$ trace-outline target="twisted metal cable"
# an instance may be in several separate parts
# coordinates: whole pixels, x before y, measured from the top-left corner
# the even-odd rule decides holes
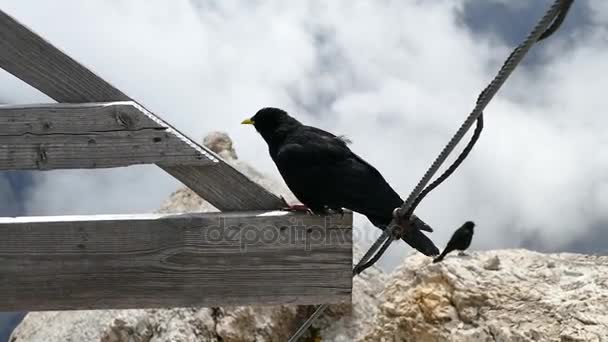
[[[525,40],[507,58],[496,76],[492,81],[480,94],[472,111],[456,133],[444,148],[401,207],[396,209],[396,215],[402,222],[406,222],[412,214],[416,207],[427,194],[446,179],[466,157],[479,137],[483,124],[483,111],[487,105],[530,49],[534,43],[547,38],[555,32],[563,22],[574,0],[557,0],[541,19]],[[423,189],[476,120],[478,123],[476,131],[471,140],[457,159],[440,177],[427,188]],[[372,265],[368,260],[377,251],[399,226],[392,222],[379,238],[371,247],[355,268],[359,274]],[[373,260],[378,260],[380,256],[374,256]]]
[[[402,206],[400,212],[406,214],[410,209],[416,197],[421,193],[423,189],[462,138],[481,114],[497,92],[533,45],[544,35],[543,39],[555,32],[563,20],[554,22],[557,23],[548,28],[552,21],[562,12],[564,18],[573,0],[557,0],[550,8],[526,39],[516,48],[503,65],[497,75],[487,87],[483,91],[473,110],[469,115],[453,137],[444,148],[421,179]]]

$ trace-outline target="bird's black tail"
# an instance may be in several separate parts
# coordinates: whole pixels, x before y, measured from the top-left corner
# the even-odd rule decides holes
[[[402,240],[415,249],[427,256],[435,256],[439,254],[439,249],[435,245],[424,233],[417,229],[413,229],[406,232],[406,235],[402,237]]]
[[[408,231],[402,239],[406,243],[426,256],[435,256],[439,254],[439,250],[435,245],[421,230],[432,231],[432,229],[423,221],[416,216],[412,216],[412,225],[415,229]],[[392,219],[392,217],[381,217],[367,216],[368,219],[376,226],[384,230],[388,225]]]
[[[438,257],[433,260],[433,263],[437,263],[442,261],[445,257],[447,255],[448,249],[446,248]]]
[[[410,219],[413,226],[415,228],[421,231],[424,231],[433,232],[433,231],[432,227],[431,227],[419,218],[414,214],[412,214],[411,219]]]
[[[413,214],[411,218],[412,225],[415,229],[408,231],[406,235],[402,238],[406,243],[420,252],[427,256],[435,256],[439,254],[439,249],[435,245],[421,230],[432,231],[432,228],[419,218]]]

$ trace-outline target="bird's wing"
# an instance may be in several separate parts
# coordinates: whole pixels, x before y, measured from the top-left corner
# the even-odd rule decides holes
[[[338,206],[346,208],[377,219],[378,222],[390,221],[393,208],[400,206],[403,202],[399,196],[390,186],[376,168],[351,151],[343,140],[328,132],[312,127],[305,126],[296,134],[292,135],[288,141],[280,147],[276,154],[276,162],[280,169],[290,169],[289,175],[298,173],[299,177],[319,178],[323,185],[323,189],[315,189],[323,192],[323,198]]]
[[[291,143],[286,143],[279,149],[278,154],[283,160],[290,159],[295,162],[299,161],[304,162],[322,162],[332,164],[339,164],[348,159],[351,158],[364,165],[366,169],[365,171],[373,173],[375,177],[383,178],[376,168],[350,150],[347,145],[352,142],[343,135],[338,136],[318,128],[309,126],[303,126],[299,133],[293,137]]]
[[[376,217],[384,225],[388,224],[392,217],[392,211],[403,203],[401,198],[387,182],[377,169],[357,155],[351,152],[350,156],[344,164],[346,166],[340,174],[335,175],[336,188],[344,202],[343,206],[363,214],[371,218]]]
[[[289,140],[280,146],[276,152],[275,160],[279,164],[302,167],[305,166],[312,166],[321,164],[328,165],[339,163],[347,158],[350,151],[342,139],[328,132],[313,127],[303,126],[297,133],[292,135]]]

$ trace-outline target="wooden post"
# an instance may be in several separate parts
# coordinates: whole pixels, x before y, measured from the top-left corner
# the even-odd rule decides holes
[[[170,215],[160,214],[137,215],[0,218],[0,311],[143,308],[164,307],[336,303],[350,300],[352,281],[352,215],[326,217],[277,211],[278,212],[209,213]]]
[[[107,103],[27,105],[23,106],[0,106],[0,170],[40,170],[86,168],[106,168],[148,163],[161,163],[168,166],[180,164],[193,166],[210,165],[220,162],[215,156],[200,148],[193,142],[162,123],[158,118],[133,102],[113,102]]]

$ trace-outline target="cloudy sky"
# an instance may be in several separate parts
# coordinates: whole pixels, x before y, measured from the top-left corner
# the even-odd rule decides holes
[[[552,1],[457,0],[429,1],[207,1],[157,0],[68,1],[0,0],[0,7],[193,138],[199,140],[210,130],[224,130],[233,137],[240,157],[273,177],[280,177],[266,152],[266,146],[253,129],[238,123],[265,105],[284,108],[302,121],[351,138],[353,150],[378,167],[392,185],[405,197],[472,108],[479,91],[487,84],[515,44],[521,41]],[[608,82],[608,2],[599,0],[577,1],[565,25],[553,38],[536,46],[524,65],[519,68],[487,109],[484,135],[466,163],[419,207],[418,214],[437,229],[432,238],[442,246],[455,228],[467,219],[477,222],[476,249],[525,246],[536,249],[604,252],[608,237],[604,232],[608,216],[608,136],[605,132]],[[0,179],[0,202],[3,214],[25,213],[30,215],[152,212],[180,184],[153,165],[108,170],[43,172],[29,175],[5,174]],[[0,102],[19,104],[50,101],[46,96],[0,71]],[[367,221],[357,216],[356,225],[367,228]],[[404,254],[393,247],[390,258]]]

